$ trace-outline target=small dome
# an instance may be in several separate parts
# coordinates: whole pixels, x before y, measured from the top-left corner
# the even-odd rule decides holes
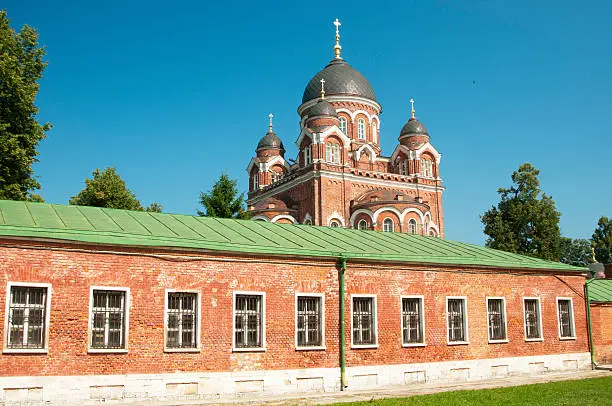
[[[337,111],[335,109],[329,102],[324,99],[320,99],[317,103],[305,111],[307,112],[303,113],[309,117],[323,116],[327,116],[338,117]]]
[[[413,117],[408,120],[408,121],[403,127],[400,133],[400,138],[405,136],[416,135],[422,135],[429,136],[429,135],[424,125],[419,121]]]
[[[254,210],[258,211],[267,210],[281,211],[285,211],[289,210],[287,204],[283,201],[279,199],[273,197],[269,197],[261,200],[255,205]]]
[[[327,96],[336,95],[346,95],[359,96],[376,101],[376,97],[372,87],[367,79],[359,72],[350,66],[347,62],[342,59],[337,58],[332,60],[326,67],[315,75],[309,82],[304,92],[303,96],[302,103],[319,98],[321,90],[321,79],[325,79],[325,92]]]
[[[281,150],[282,153],[284,153],[285,149],[282,142],[278,136],[274,132],[270,131],[263,137],[262,137],[257,146],[256,150],[277,148]]]

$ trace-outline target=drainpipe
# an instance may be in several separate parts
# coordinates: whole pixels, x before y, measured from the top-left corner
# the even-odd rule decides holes
[[[345,348],[345,276],[347,257],[343,255],[338,259],[339,283],[339,343],[340,373],[341,385],[340,389],[343,390],[347,387],[346,380]]]
[[[594,345],[592,333],[591,315],[590,308],[590,300],[588,292],[589,284],[596,278],[593,278],[586,281],[585,286],[585,295],[587,311],[587,320],[589,335],[589,343],[591,359],[592,369],[595,369],[598,365],[595,360],[594,353]]]

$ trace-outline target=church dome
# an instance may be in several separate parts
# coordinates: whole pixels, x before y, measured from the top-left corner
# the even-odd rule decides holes
[[[285,151],[285,149],[282,142],[278,136],[274,132],[270,131],[263,137],[262,137],[257,146],[256,150],[265,149],[270,149],[274,148],[276,149],[280,149],[283,154]]]
[[[337,111],[335,109],[329,102],[324,99],[320,99],[317,103],[308,109],[305,113],[308,117],[327,116],[338,117]]]
[[[367,79],[359,72],[350,66],[347,62],[340,58],[335,58],[322,70],[315,75],[309,82],[303,94],[302,103],[319,98],[321,89],[321,79],[325,79],[325,92],[326,96],[342,95],[359,96],[376,101],[376,97],[372,87]]]
[[[408,120],[408,121],[403,127],[400,133],[400,138],[405,136],[418,135],[422,135],[429,136],[429,135],[424,125],[419,121],[413,117]]]

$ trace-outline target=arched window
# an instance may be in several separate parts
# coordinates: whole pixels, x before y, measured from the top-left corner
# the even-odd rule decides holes
[[[408,225],[408,232],[411,234],[416,234],[417,232],[417,224],[416,220],[412,219],[410,219]]]
[[[259,189],[259,186],[258,173],[254,173],[252,177],[253,190],[255,190]]]
[[[409,161],[406,159],[399,162],[399,174],[402,175],[409,175],[408,166]]]
[[[366,138],[365,131],[365,121],[362,119],[358,119],[358,139],[363,140],[367,139]]]
[[[339,116],[339,127],[341,131],[345,134],[346,134],[347,130],[347,120],[346,118],[341,116],[340,118]]]
[[[340,226],[340,222],[337,220],[331,220],[329,224],[329,226],[335,228],[339,228]]]
[[[302,224],[307,225],[312,225],[312,221],[309,219],[308,219]]]
[[[304,156],[304,166],[307,166],[311,164],[312,162],[312,152],[311,145],[307,145],[309,146],[304,147],[304,152],[303,150]]]
[[[435,237],[437,237],[436,231],[432,229],[429,231],[429,235]]]
[[[358,229],[361,230],[367,230],[368,228],[368,224],[366,220],[364,219],[363,219],[358,222]]]
[[[335,143],[327,143],[326,146],[326,160],[328,163],[339,164],[340,162],[340,145]]]
[[[376,142],[377,136],[377,124],[374,120],[372,123],[372,141],[375,142]]]
[[[284,175],[285,174],[281,171],[282,172],[277,172],[273,170],[270,170],[271,182],[272,183],[274,183],[282,179]]]
[[[394,232],[394,223],[392,219],[390,218],[386,218],[383,222],[383,231],[386,232]]]
[[[421,159],[421,174],[424,176],[429,177],[433,177],[433,162],[427,159]]]

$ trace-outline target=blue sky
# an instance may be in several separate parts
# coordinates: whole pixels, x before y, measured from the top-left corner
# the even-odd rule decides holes
[[[196,213],[200,191],[208,190],[224,170],[237,180],[242,191],[247,189],[246,167],[260,138],[266,133],[269,111],[275,113],[275,131],[283,140],[289,157],[295,157],[299,120],[296,110],[307,82],[333,57],[334,29],[331,21],[340,18],[344,58],[369,79],[383,108],[380,139],[386,156],[394,150],[400,130],[409,117],[409,98],[415,98],[418,118],[428,127],[433,145],[443,154],[440,170],[446,186],[444,205],[447,238],[481,244],[485,242],[479,215],[498,201],[497,188],[509,186],[511,173],[527,160],[540,169],[542,189],[553,197],[561,214],[562,234],[575,238],[589,238],[600,215],[612,216],[611,160],[612,54],[610,50],[612,3],[595,1],[578,3],[567,1],[475,1],[329,2],[325,3],[271,2],[63,1],[5,0],[3,4],[15,29],[25,24],[38,28],[49,62],[37,101],[41,119],[55,125],[40,146],[40,161],[35,167],[45,201],[64,204],[84,187],[84,180],[97,167],[114,166],[143,203],[160,202],[166,212]]]

